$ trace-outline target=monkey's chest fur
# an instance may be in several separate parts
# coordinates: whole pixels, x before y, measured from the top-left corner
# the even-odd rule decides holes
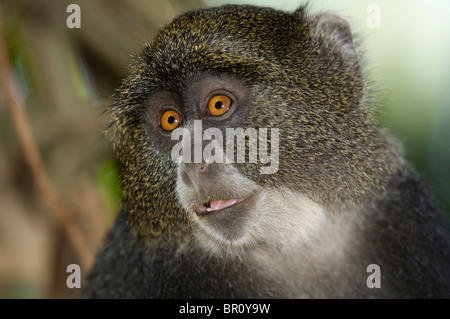
[[[222,298],[243,298],[280,297],[281,293],[278,286],[253,272],[244,263],[219,259],[211,256],[190,244],[176,248],[170,245],[163,247],[147,247],[137,244],[125,222],[125,218],[121,214],[118,218],[113,230],[107,238],[107,244],[100,253],[101,262],[96,265],[90,275],[91,280],[84,292],[84,297],[91,298]]]
[[[239,258],[214,256],[195,244],[195,239],[179,246],[167,244],[163,248],[160,244],[149,248],[137,242],[126,223],[122,214],[118,217],[115,225],[105,241],[105,245],[99,253],[96,264],[90,273],[88,283],[83,292],[83,298],[277,298],[320,297],[339,297],[347,294],[348,278],[339,284],[335,269],[326,267],[329,272],[324,272],[319,269],[303,272],[308,274],[300,281],[298,269],[305,266],[297,265],[293,268],[286,264],[290,258],[279,259],[272,258],[263,251]],[[355,273],[355,277],[362,278],[361,274]],[[361,283],[361,290],[365,284],[364,279]]]

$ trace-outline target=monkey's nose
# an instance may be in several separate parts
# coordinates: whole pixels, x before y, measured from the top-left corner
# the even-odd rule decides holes
[[[199,170],[199,173],[207,173],[210,164],[206,163],[204,163],[200,166]]]
[[[217,163],[185,163],[185,171],[193,183],[194,182],[197,186],[207,187],[211,187],[214,182],[214,180],[218,173],[221,169],[223,164]]]

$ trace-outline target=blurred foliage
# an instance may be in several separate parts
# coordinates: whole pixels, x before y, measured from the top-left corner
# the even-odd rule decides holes
[[[119,173],[118,168],[116,164],[113,160],[109,159],[104,162],[99,163],[95,168],[96,178],[98,182],[98,186],[105,204],[109,219],[110,219],[111,223],[119,210],[122,197],[122,189],[121,184],[119,178]]]
[[[83,232],[92,250],[96,251],[120,206],[121,188],[109,138],[102,135],[109,118],[104,112],[115,89],[130,72],[130,64],[159,28],[186,9],[203,5],[200,1],[86,0],[1,0],[4,30],[17,93],[25,108],[28,120],[47,169],[61,199]],[[318,0],[310,2],[312,11],[331,10],[348,18],[356,30],[362,34],[368,62],[377,86],[381,88],[378,113],[380,120],[404,145],[407,158],[428,183],[446,208],[450,208],[450,128],[450,71],[448,38],[450,12],[448,3],[437,1],[432,4],[422,0],[392,2],[386,0],[342,1]],[[0,92],[0,298],[77,297],[79,291],[66,288],[66,265],[78,262],[74,253],[37,192],[17,141],[2,86]],[[378,3],[382,9],[382,28],[369,30],[365,25],[367,14],[366,9],[369,3]],[[77,3],[81,9],[81,29],[70,29],[66,27],[67,5]],[[298,6],[299,1],[252,1],[245,1],[260,3],[291,11]],[[207,4],[215,5],[225,3],[220,0],[208,0]],[[82,269],[82,276],[86,275],[88,269]]]

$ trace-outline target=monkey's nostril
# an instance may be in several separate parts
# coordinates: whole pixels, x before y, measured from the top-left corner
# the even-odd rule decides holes
[[[206,173],[208,171],[209,165],[208,163],[205,163],[201,165],[199,169],[200,173]]]

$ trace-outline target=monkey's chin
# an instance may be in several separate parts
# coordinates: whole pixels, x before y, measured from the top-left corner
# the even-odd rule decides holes
[[[258,192],[254,192],[246,196],[233,199],[219,200],[215,203],[213,201],[193,206],[190,210],[190,214],[196,226],[197,234],[201,237],[207,237],[210,239],[206,242],[213,240],[217,246],[221,246],[232,247],[247,246],[248,242],[247,238],[249,232],[252,227],[252,216],[254,213],[254,206]],[[205,242],[205,240],[200,241]]]

